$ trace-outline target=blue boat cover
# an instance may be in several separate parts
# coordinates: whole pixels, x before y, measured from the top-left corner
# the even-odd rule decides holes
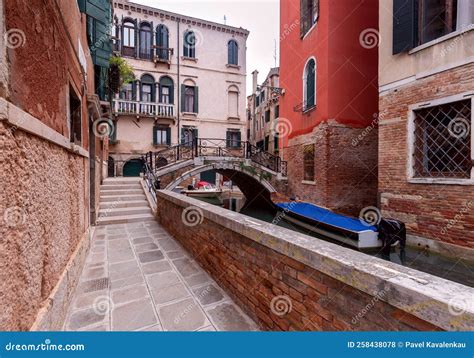
[[[335,213],[329,210],[310,203],[300,202],[291,202],[287,203],[277,203],[276,205],[285,211],[292,212],[301,216],[330,225],[344,229],[356,232],[371,230],[376,232],[377,228],[374,226],[367,226],[363,224],[357,219]]]

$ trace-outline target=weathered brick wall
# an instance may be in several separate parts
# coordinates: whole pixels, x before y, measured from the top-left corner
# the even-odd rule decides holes
[[[278,252],[202,216],[203,220],[200,224],[189,226],[183,224],[182,217],[183,207],[158,195],[158,219],[168,232],[182,244],[194,258],[233,298],[240,307],[256,320],[262,329],[267,330],[437,330],[437,327],[391,305]]]
[[[474,64],[466,65],[425,78],[403,87],[403,90],[392,90],[388,93],[380,97],[379,162],[379,193],[383,215],[393,217],[405,222],[410,234],[457,245],[474,248],[474,186],[454,185],[414,184],[407,181],[408,147],[407,117],[410,105],[474,90]]]
[[[288,195],[297,197],[301,200],[315,203],[330,208],[335,211],[357,216],[362,208],[376,204],[377,198],[377,127],[354,128],[343,126],[322,124],[313,130],[311,134],[302,135],[289,141],[289,147],[284,149],[284,159],[288,161]],[[315,143],[314,184],[304,183],[303,146]]]

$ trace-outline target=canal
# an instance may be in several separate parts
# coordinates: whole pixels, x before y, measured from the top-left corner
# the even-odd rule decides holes
[[[461,258],[451,258],[432,252],[429,248],[423,247],[415,247],[407,246],[403,252],[398,248],[393,249],[389,257],[383,257],[379,251],[364,251],[365,254],[378,257],[405,266],[459,283],[470,287],[474,287],[474,263]],[[239,212],[245,215],[289,229],[318,239],[330,242],[356,250],[355,248],[343,244],[336,240],[331,239],[307,230],[284,220],[274,220],[278,211],[265,210],[248,207]],[[199,198],[199,199],[217,206],[222,206],[221,201],[217,198]]]

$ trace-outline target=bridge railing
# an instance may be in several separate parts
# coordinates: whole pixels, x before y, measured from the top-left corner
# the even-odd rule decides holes
[[[287,176],[287,161],[282,161],[279,156],[267,152],[247,141],[242,141],[229,139],[213,138],[194,138],[194,140],[169,147],[165,149],[155,152],[147,152],[143,158],[145,177],[148,183],[150,189],[158,189],[159,183],[155,175],[156,170],[167,165],[175,163],[182,160],[187,160],[202,156],[231,157],[249,159],[258,164],[277,173]]]

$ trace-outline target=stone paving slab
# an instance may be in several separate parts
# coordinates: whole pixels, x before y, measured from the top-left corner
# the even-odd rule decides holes
[[[231,330],[258,330],[257,326],[231,299],[218,285],[158,223],[151,221],[122,224],[113,224],[100,226],[96,228],[89,253],[63,328],[72,331],[139,331],[208,331]]]

